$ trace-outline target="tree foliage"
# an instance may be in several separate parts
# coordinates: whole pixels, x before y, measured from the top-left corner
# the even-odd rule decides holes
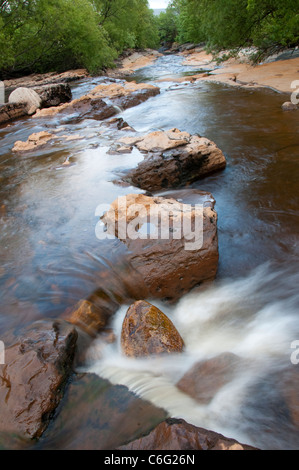
[[[107,31],[112,42],[117,51],[121,52],[127,48],[134,48],[155,47],[159,44],[159,40],[153,13],[148,7],[148,0],[91,0],[94,6],[99,15],[99,23]]]
[[[177,23],[178,34],[177,38],[181,43],[188,42],[206,42],[211,49],[230,49],[253,45],[266,50],[274,45],[291,47],[299,44],[299,19],[298,0],[178,0],[174,0],[171,7],[176,10],[178,16]]]
[[[158,29],[160,41],[160,43],[172,43],[176,40],[178,33],[178,21],[179,17],[177,8],[172,4],[167,7],[166,12],[161,12],[157,20]]]
[[[158,34],[152,11],[148,7],[148,0],[0,0],[0,70],[9,74],[17,74],[33,72],[44,72],[52,70],[65,70],[76,67],[86,67],[89,71],[94,72],[105,67],[112,66],[114,58],[126,48],[131,47],[154,47],[158,41]]]

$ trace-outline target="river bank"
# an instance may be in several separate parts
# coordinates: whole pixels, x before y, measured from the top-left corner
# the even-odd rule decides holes
[[[186,50],[180,53],[184,59],[182,65],[197,67],[199,69],[207,70],[208,74],[204,72],[203,73],[191,75],[187,80],[196,80],[207,81],[226,84],[231,86],[249,88],[269,88],[285,94],[291,94],[295,88],[291,86],[293,82],[299,78],[298,69],[299,71],[299,57],[295,54],[294,58],[283,59],[283,54],[277,55],[265,63],[254,65],[250,62],[250,55],[254,51],[248,50],[244,53],[240,53],[238,58],[231,58],[218,64],[212,54],[207,54],[202,47]],[[291,57],[291,52],[288,57]]]

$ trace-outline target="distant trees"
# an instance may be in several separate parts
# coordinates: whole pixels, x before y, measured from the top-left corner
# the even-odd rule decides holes
[[[106,30],[113,45],[119,53],[127,48],[133,48],[156,47],[159,43],[159,38],[154,18],[153,11],[149,9],[147,0],[90,0],[98,14],[99,18],[99,25]]]
[[[178,19],[179,19],[177,7],[171,4],[168,7],[165,12],[161,12],[157,19],[158,31],[161,44],[164,43],[173,43],[177,39],[178,31]]]
[[[85,67],[92,72],[113,65],[113,60],[127,47],[155,47],[158,43],[158,34],[152,11],[148,7],[148,0],[0,0],[0,69],[3,74],[18,74],[32,72],[43,72],[53,70],[64,70],[76,67]]]
[[[262,51],[268,51],[274,47],[287,46],[291,47],[299,43],[299,17],[298,0],[177,0],[173,0],[164,15],[160,15],[159,22],[160,38],[173,37],[173,33],[176,29],[176,40],[181,43],[188,42],[206,42],[209,48],[216,50],[225,49],[232,49],[246,46],[255,45]]]
[[[205,42],[211,50],[232,49],[254,44],[261,51],[270,51],[274,47],[293,46],[299,43],[299,23],[298,0],[173,0],[166,12],[155,18],[147,0],[0,0],[0,79],[7,75],[56,70],[60,71],[76,67],[86,67],[91,73],[114,64],[113,60],[126,48],[136,48],[155,47],[164,42]]]

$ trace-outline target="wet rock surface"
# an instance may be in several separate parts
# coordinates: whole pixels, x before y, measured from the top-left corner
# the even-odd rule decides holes
[[[41,108],[48,108],[60,105],[72,101],[72,92],[69,83],[57,83],[59,84],[44,85],[39,87],[35,87],[34,90],[41,98]]]
[[[116,114],[115,108],[111,105],[106,104],[101,98],[93,96],[84,96],[67,103],[63,104],[59,106],[38,110],[34,116],[34,118],[55,116],[60,113],[74,114],[82,119],[88,115],[92,116],[95,119],[102,120],[111,117]]]
[[[96,301],[84,300],[79,301],[74,307],[67,310],[64,314],[64,319],[77,326],[85,331],[91,336],[96,336],[98,332],[102,331],[106,326],[113,313],[117,310],[118,305],[115,301],[113,304],[112,299],[107,298],[105,307],[103,304],[103,299],[97,302]]]
[[[211,359],[197,363],[186,373],[178,383],[177,387],[184,392],[201,403],[209,403],[220,389],[236,377],[241,372],[243,367],[246,367],[246,361],[231,353],[226,353]]]
[[[144,160],[134,169],[127,173],[123,179],[128,182],[142,189],[150,191],[156,191],[167,188],[175,188],[198,180],[212,173],[222,170],[226,167],[226,160],[221,150],[217,147],[215,143],[205,138],[187,133],[174,128],[168,131],[157,131],[142,137],[141,136],[125,137],[120,139],[121,143],[129,146],[132,145],[145,154]]]
[[[27,140],[26,142],[20,141],[15,142],[13,149],[12,148],[13,152],[26,152],[33,151],[40,148],[44,146],[49,142],[56,138],[56,136],[55,135],[45,131],[40,131],[42,132],[32,134]]]
[[[282,104],[282,110],[285,111],[294,111],[299,109],[299,105],[291,102],[286,102]]]
[[[65,386],[72,372],[72,368],[78,334],[73,326],[61,321],[51,322],[42,321],[34,323],[24,331],[10,333],[5,341],[6,348],[5,355],[5,365],[0,365],[0,400],[1,404],[0,425],[0,433],[11,434],[28,439],[35,439],[40,437],[47,427],[51,418],[63,395]]]
[[[48,429],[40,443],[40,448],[44,449],[83,450],[101,450],[114,449],[126,443],[128,438],[133,440],[151,431],[156,425],[165,420],[167,412],[139,398],[125,387],[118,385],[112,385],[107,381],[93,374],[85,374],[77,376],[69,388],[62,402],[57,418]]]
[[[125,109],[135,106],[159,94],[160,88],[146,83],[142,83],[130,82],[120,81],[122,82],[113,83],[101,84],[94,88],[91,93],[95,96],[99,97],[103,99],[107,98],[115,105]]]
[[[122,352],[129,357],[138,357],[171,353],[181,353],[184,347],[184,343],[179,333],[169,318],[163,312],[153,305],[145,301],[137,301],[128,310],[122,326],[121,341]]]
[[[33,115],[41,106],[42,100],[38,93],[32,89],[21,87],[13,91],[9,97],[9,103],[14,104],[20,104],[22,103],[26,105],[26,113],[29,115]]]
[[[217,433],[193,426],[185,421],[180,419],[168,419],[160,424],[149,434],[141,438],[120,447],[119,450],[207,450],[233,450],[237,451],[250,450],[257,450],[252,447],[241,444],[235,440],[227,438]]]
[[[176,300],[200,283],[214,279],[217,272],[219,254],[218,249],[217,214],[214,209],[214,201],[202,208],[195,208],[180,203],[174,199],[159,197],[151,197],[140,194],[130,194],[120,200],[116,200],[102,218],[103,223],[109,233],[121,239],[128,249],[128,257],[132,266],[140,273],[152,298],[166,298],[170,300]],[[178,239],[173,238],[176,222],[181,226],[183,214],[186,218],[185,223],[190,226],[193,233],[186,234]],[[161,227],[165,225],[169,230],[164,239],[158,236],[152,237],[147,236],[147,230],[161,234]],[[143,212],[142,216],[136,218],[136,210]],[[200,235],[200,239],[195,242],[195,234]],[[195,220],[203,227],[195,227]],[[208,200],[203,196],[203,206]],[[139,234],[144,228],[145,234]],[[125,234],[120,233],[125,228]],[[187,239],[192,240],[190,245]],[[149,224],[149,220],[153,222]]]
[[[72,98],[72,94],[70,86],[66,83],[61,83],[59,84],[54,84],[42,85],[38,87],[27,88],[23,87],[16,88],[9,96],[9,103],[2,106],[0,106],[0,125],[28,115],[33,115],[38,110],[42,108],[48,108],[60,105],[69,102]]]
[[[135,106],[160,93],[160,88],[146,84],[137,84],[134,82],[122,82],[112,83],[109,79],[108,83],[103,83],[94,88],[90,93],[63,105],[41,110],[36,113],[35,117],[44,117],[56,115],[62,112],[75,113],[82,118],[87,115],[92,116],[96,119],[102,120],[111,117],[117,113],[119,107],[126,109]]]
[[[7,104],[0,106],[0,125],[3,124],[10,122],[23,117],[27,116],[27,104],[25,103],[9,103],[11,104]]]

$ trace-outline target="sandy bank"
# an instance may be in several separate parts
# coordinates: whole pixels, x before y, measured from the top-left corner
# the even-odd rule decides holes
[[[109,69],[107,72],[107,76],[117,78],[123,78],[134,73],[137,70],[150,65],[156,61],[158,57],[162,56],[158,51],[150,49],[146,49],[146,50],[138,52],[136,51],[124,58],[119,60],[117,64],[117,68],[113,69]]]
[[[216,82],[225,83],[233,86],[252,87],[256,88],[263,87],[269,87],[283,93],[291,93],[295,90],[291,88],[292,81],[299,80],[299,57],[285,60],[279,60],[254,66],[249,63],[245,58],[239,59],[231,59],[221,64],[218,68],[212,56],[204,51],[186,51],[181,54],[185,56],[183,64],[197,66],[195,67],[212,70],[209,75],[201,74],[197,74],[190,78]]]

